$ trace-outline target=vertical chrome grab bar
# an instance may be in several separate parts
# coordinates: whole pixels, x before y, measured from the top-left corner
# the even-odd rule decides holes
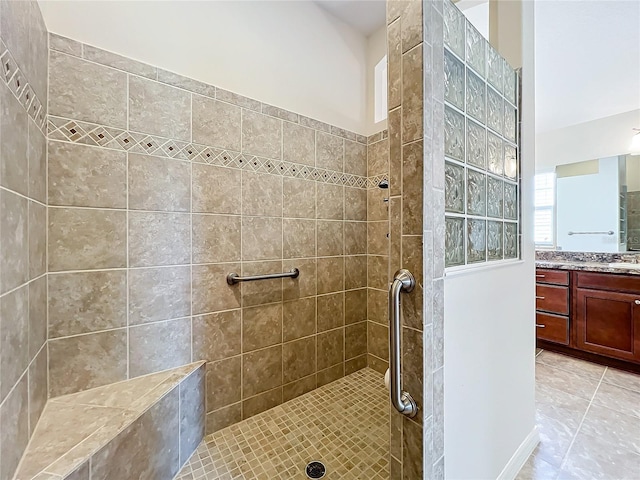
[[[391,402],[396,409],[401,413],[410,417],[414,417],[417,414],[418,408],[414,400],[408,392],[402,391],[401,380],[401,337],[400,333],[401,323],[400,296],[401,292],[410,293],[415,286],[415,278],[407,269],[402,269],[397,271],[390,286],[389,293],[389,322],[390,374],[390,392]]]

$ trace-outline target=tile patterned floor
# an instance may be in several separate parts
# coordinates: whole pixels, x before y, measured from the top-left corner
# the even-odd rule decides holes
[[[523,468],[516,480],[640,480],[640,376],[628,373],[547,351],[538,351],[536,359],[536,393],[537,421],[541,442]]]
[[[349,479],[385,480],[389,478],[388,456],[389,452],[389,405],[382,375],[370,369],[364,369],[265,412],[250,418],[206,437],[175,480],[222,480],[241,479],[288,480],[307,479],[304,470],[307,462],[320,459],[327,467],[326,480]]]

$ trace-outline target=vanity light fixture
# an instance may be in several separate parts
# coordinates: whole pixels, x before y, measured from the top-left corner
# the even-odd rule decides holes
[[[632,138],[629,148],[629,153],[633,155],[637,155],[640,154],[640,128],[633,128],[632,130],[636,132]]]

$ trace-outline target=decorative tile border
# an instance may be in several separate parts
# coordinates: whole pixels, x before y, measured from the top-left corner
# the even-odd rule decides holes
[[[46,109],[27,80],[23,72],[21,71],[11,53],[6,46],[3,40],[0,37],[0,62],[2,71],[0,76],[34,121],[39,128],[44,133],[46,122]]]
[[[384,174],[383,175],[379,175],[370,177],[367,177],[367,187],[368,189],[372,189],[379,188],[379,184],[384,180],[389,181],[388,175]]]
[[[367,142],[365,142],[369,145],[380,141],[388,138],[388,129],[385,129],[381,131],[371,135],[367,138]]]
[[[273,117],[308,127],[338,136],[344,139],[367,145],[367,137],[272,105],[225,90],[215,86],[156,67],[58,35],[49,33],[50,49],[132,74],[137,75],[194,93],[212,98]]]
[[[365,189],[376,184],[383,178],[373,177],[371,178],[284,161],[264,158],[200,144],[192,143],[80,121],[53,116],[48,116],[48,139],[59,140],[143,154],[162,156],[195,162],[248,170],[282,176],[300,178],[325,183]]]

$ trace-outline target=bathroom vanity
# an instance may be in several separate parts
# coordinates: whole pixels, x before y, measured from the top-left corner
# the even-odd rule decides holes
[[[640,372],[640,268],[631,264],[552,260],[538,260],[536,271],[536,321],[537,343],[540,348],[554,350],[617,367]]]

